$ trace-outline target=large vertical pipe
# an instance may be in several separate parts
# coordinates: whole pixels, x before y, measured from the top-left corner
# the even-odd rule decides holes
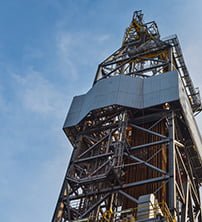
[[[168,188],[169,186],[168,193],[169,197],[168,198],[168,203],[171,213],[174,217],[175,219],[176,215],[176,195],[175,176],[175,128],[174,113],[172,110],[168,118],[168,129],[169,137],[170,141],[168,147],[168,165],[169,175],[169,179]]]

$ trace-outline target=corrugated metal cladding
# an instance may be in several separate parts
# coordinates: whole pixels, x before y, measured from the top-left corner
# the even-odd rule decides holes
[[[180,80],[177,71],[172,71],[163,74],[145,79],[138,77],[134,77],[123,75],[116,76],[101,80],[96,83],[86,94],[79,96],[74,97],[68,114],[64,126],[64,128],[72,126],[77,124],[91,111],[99,108],[104,107],[111,105],[119,105],[139,109],[147,108],[168,102],[179,100],[180,96],[179,88]]]
[[[168,153],[167,148],[165,143],[160,145],[155,145],[141,149],[131,151],[134,156],[139,158],[144,161],[146,161],[151,158],[150,163],[154,166],[167,172],[168,168],[168,161],[167,157]],[[159,202],[166,201],[168,197],[166,182],[160,182],[147,184],[140,186],[135,187],[137,188],[130,188],[126,190],[126,192],[137,199],[142,195],[146,193],[154,193],[161,185],[161,190],[155,194]],[[159,177],[162,174],[150,168],[143,164],[137,164],[129,167],[125,172],[125,182],[128,183],[135,181],[142,181],[151,178]],[[159,137],[157,136],[146,133],[137,129],[131,128],[132,131],[131,136],[128,136],[128,141],[131,147],[146,144],[152,141],[152,142],[159,141]],[[168,132],[165,126],[167,122],[164,120],[151,129],[154,131],[161,134],[166,136]],[[122,203],[123,209],[128,209],[134,207],[134,203],[126,200]],[[146,128],[150,128],[154,123],[148,123],[146,124],[142,124],[141,127]],[[125,165],[129,164],[133,162],[131,159],[125,159]]]

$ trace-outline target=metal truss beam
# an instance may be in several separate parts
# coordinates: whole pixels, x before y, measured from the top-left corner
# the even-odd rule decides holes
[[[122,208],[127,202],[136,207],[138,202],[138,196],[134,195],[135,190],[142,190],[143,193],[148,192],[142,188],[146,186],[156,187],[153,191],[160,198],[164,198],[168,205],[174,218],[179,221],[183,221],[185,217],[186,221],[196,219],[200,221],[201,216],[200,199],[197,185],[191,174],[191,167],[185,159],[186,155],[186,146],[178,136],[184,137],[181,128],[175,128],[178,120],[176,111],[164,111],[160,110],[152,115],[150,114],[134,118],[133,113],[127,109],[122,109],[122,111],[113,115],[106,116],[105,121],[102,116],[102,124],[97,123],[100,127],[100,132],[91,129],[96,128],[96,124],[86,127],[80,125],[80,131],[75,139],[77,141],[75,150],[73,154],[73,158],[68,169],[58,203],[56,212],[67,221],[71,218],[75,220],[94,215],[100,215],[99,210],[105,205],[105,209],[110,205],[115,212],[117,207],[118,196],[122,195]],[[145,174],[148,173],[152,176],[143,179],[137,174],[126,176],[124,172],[128,172],[129,168],[134,171],[143,167]],[[142,135],[144,139],[141,143],[133,143],[138,139],[138,135]],[[161,165],[163,161],[157,161],[162,154],[166,164]],[[194,210],[189,207],[190,203],[194,203]],[[167,199],[163,192],[169,193]],[[53,220],[53,222],[63,222],[60,220]],[[108,128],[102,128],[105,124]],[[149,157],[145,153],[150,153]],[[159,198],[159,203],[163,200]]]
[[[195,158],[197,154],[194,150],[194,140],[180,104],[175,100],[174,102],[162,104],[140,110],[117,105],[111,105],[90,111],[79,123],[74,126],[63,128],[73,146],[73,152],[61,190],[52,222],[81,221],[119,221],[124,220],[124,216],[121,212],[130,212],[136,220],[139,196],[154,194],[157,202],[169,207],[162,210],[165,221],[174,222],[202,222],[202,215],[200,193],[199,172],[201,168],[199,161],[195,164]],[[99,65],[93,85],[102,79],[120,75],[129,75],[136,78],[146,78],[175,70],[180,76],[194,114],[201,111],[201,103],[198,91],[194,88],[185,64],[177,36],[165,40],[161,39],[155,22],[144,23],[142,11],[136,11],[134,15],[131,24],[126,30],[122,46]]]

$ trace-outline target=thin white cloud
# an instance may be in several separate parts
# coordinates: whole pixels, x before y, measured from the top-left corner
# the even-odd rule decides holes
[[[30,69],[26,75],[13,74],[14,79],[17,84],[17,92],[19,97],[19,101],[21,101],[23,106],[27,109],[33,112],[50,116],[52,114],[56,116],[60,114],[61,110],[61,108],[63,109],[65,104],[64,101],[65,101],[64,94],[63,94],[49,81],[39,72]]]
[[[83,66],[87,67],[92,66],[96,66],[98,62],[103,58],[109,53],[109,48],[104,44],[112,37],[108,34],[103,34],[99,35],[99,34],[95,35],[94,33],[88,32],[77,32],[71,33],[64,31],[58,31],[56,38],[56,44],[58,59],[58,66],[67,73],[71,80],[78,80],[81,76],[81,70],[77,68]]]
[[[73,50],[75,50],[71,47],[74,45],[74,40],[71,35],[66,34],[68,33],[62,32],[57,35],[56,44],[57,53],[58,59],[58,66],[60,71],[68,73],[68,77],[72,78],[70,79],[72,80],[76,80],[78,77],[78,72],[76,66],[76,62],[73,60],[72,59]],[[76,51],[76,48],[75,49]]]
[[[97,39],[98,41],[102,43],[103,42],[105,42],[111,39],[109,38],[112,37],[108,34],[104,34],[97,37]]]
[[[32,222],[36,221],[39,222],[46,221],[50,221],[53,214],[56,203],[60,190],[63,181],[67,163],[68,159],[68,156],[65,148],[56,153],[56,154],[52,159],[44,161],[41,165],[40,169],[37,173],[29,172],[32,174],[26,178],[22,176],[20,179],[20,183],[16,181],[17,188],[15,185],[15,199],[13,202],[15,205],[10,206],[12,213],[7,215],[7,221],[17,222],[24,221],[28,221]],[[7,190],[7,193],[1,195],[4,199],[13,200],[13,194],[12,190]],[[15,173],[19,172],[15,170]],[[30,219],[30,214],[32,216]]]
[[[44,74],[29,67],[26,72],[12,74],[9,79],[13,84],[12,100],[9,104],[9,108],[13,115],[5,117],[5,120],[12,121],[9,126],[4,127],[6,131],[5,135],[1,133],[2,157],[0,167],[1,176],[0,183],[1,188],[0,197],[5,206],[9,208],[12,213],[7,215],[3,210],[2,204],[2,212],[3,218],[6,217],[6,221],[13,222],[30,221],[48,221],[47,218],[51,219],[55,205],[56,200],[58,196],[66,168],[66,164],[68,160],[68,151],[66,141],[61,128],[65,115],[67,107],[66,100],[68,96],[61,92],[59,86],[54,83],[51,79],[47,79]],[[33,120],[31,117],[33,111],[37,116],[37,122],[34,128]],[[15,182],[15,189],[8,187],[13,179]],[[47,126],[48,130],[44,131],[43,126]],[[1,105],[1,88],[0,90],[0,107]],[[25,119],[30,122],[25,124]],[[17,129],[11,129],[13,125]],[[12,205],[6,204],[12,201]],[[40,118],[45,116],[47,118]],[[15,133],[17,130],[19,133]],[[15,196],[13,201],[13,195]]]

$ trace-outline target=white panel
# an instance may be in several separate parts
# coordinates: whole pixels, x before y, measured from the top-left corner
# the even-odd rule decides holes
[[[70,108],[69,113],[65,122],[64,127],[67,127],[78,124],[89,112],[93,110],[111,105],[119,105],[139,109],[147,108],[168,102],[174,101],[179,99],[178,75],[177,72],[168,72],[168,73],[156,76],[145,79],[138,77],[133,77],[121,75],[98,81],[86,94],[78,97],[75,97]]]

